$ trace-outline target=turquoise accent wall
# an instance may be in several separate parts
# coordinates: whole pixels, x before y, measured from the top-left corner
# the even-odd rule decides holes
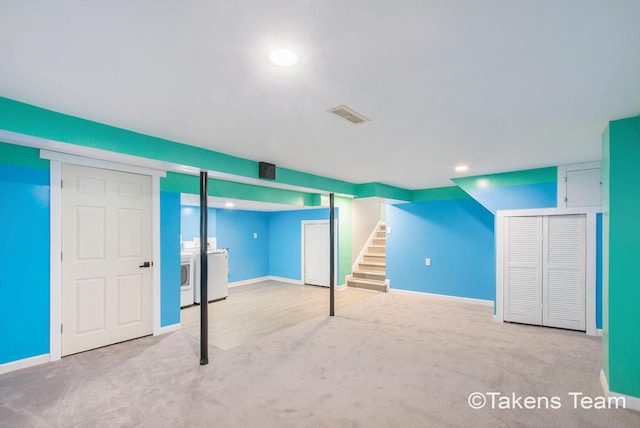
[[[59,113],[9,99],[0,97],[0,128],[16,132],[73,144],[107,150],[196,167],[202,169],[229,173],[252,178],[258,178],[258,162],[138,133]],[[304,187],[321,189],[326,191],[351,195],[355,193],[355,184],[283,168],[277,168],[277,182]],[[192,191],[164,188],[166,190],[199,193]],[[169,185],[170,180],[164,184]]]
[[[182,241],[192,241],[194,237],[200,237],[200,206],[187,206],[185,205],[180,207],[180,234],[182,238]],[[208,214],[207,219],[207,237],[216,237],[216,209],[209,207],[207,211]]]
[[[392,228],[392,233],[387,235],[387,276],[390,280],[391,288],[495,301],[495,272],[494,219],[492,215],[475,201],[469,198],[421,202],[388,206],[386,210],[386,225]],[[425,258],[431,258],[431,266],[425,266]]]
[[[603,294],[603,369],[608,379],[610,391],[640,398],[640,365],[637,360],[640,353],[640,273],[637,267],[640,253],[640,199],[638,195],[638,185],[640,178],[640,116],[611,122],[603,137]]]
[[[0,364],[49,353],[50,315],[49,265],[50,261],[49,198],[49,170],[43,169],[0,163],[0,223],[3,227],[0,243]],[[32,159],[21,159],[14,157],[3,157],[1,161],[16,160],[24,164],[33,165]],[[30,150],[17,150],[23,153],[31,153]]]
[[[269,213],[250,211],[218,209],[216,216],[216,222],[217,244],[218,248],[227,248],[229,256],[229,281],[233,282],[268,276],[270,255],[269,250],[270,235],[269,220]],[[257,233],[257,238],[254,238],[254,233]]]
[[[480,176],[457,178],[452,179],[458,186],[476,200],[493,214],[500,210],[544,208],[557,208],[557,167],[546,168]]]
[[[596,329],[602,329],[602,282],[603,277],[602,262],[602,252],[603,254],[602,245],[602,214],[600,213],[596,215]]]
[[[180,323],[180,225],[180,193],[162,191],[160,197],[160,213],[161,255],[161,288],[160,292],[161,310],[161,326],[166,326]]]

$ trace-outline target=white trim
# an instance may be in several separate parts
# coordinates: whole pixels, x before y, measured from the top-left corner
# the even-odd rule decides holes
[[[494,302],[490,300],[454,296],[422,292],[418,291],[397,289],[393,289],[388,291],[393,294],[407,294],[420,295],[426,297],[438,299],[442,300],[453,301],[461,303],[465,303],[474,304],[485,306],[489,306],[493,307]]]
[[[305,282],[305,226],[308,224],[329,224],[329,220],[328,219],[324,220],[301,220],[301,272],[301,283],[304,284]],[[337,282],[339,267],[338,261],[339,261],[338,249],[338,245],[339,227],[338,219],[334,219],[334,284],[338,283]]]
[[[156,336],[173,332],[178,331],[182,329],[181,323],[175,323],[177,324],[173,324],[166,326],[160,327],[160,328],[156,330],[154,328],[154,332],[153,335]]]
[[[154,174],[151,178],[151,184],[152,236],[152,258],[153,262],[152,277],[152,287],[153,293],[152,297],[153,305],[153,335],[162,334],[163,328],[161,325],[161,239],[160,216],[160,177]]]
[[[363,257],[368,247],[379,230],[380,226],[385,224],[381,218],[374,228],[374,229],[365,243],[365,244],[358,255],[353,263],[351,269],[353,273],[360,261]],[[386,229],[385,231],[385,241],[386,239]]]
[[[96,167],[95,159],[62,155],[50,160],[50,349],[48,354],[50,361],[61,360],[61,344],[62,336],[60,327],[62,322],[62,263],[61,259],[62,247],[62,190],[61,186],[62,164],[67,158],[72,164],[84,166]],[[154,269],[152,269],[153,305],[153,335],[161,334],[164,328],[160,326],[161,313],[160,294],[160,266],[160,174],[151,175],[152,254],[154,262]],[[130,166],[109,162],[109,169],[125,172],[132,172]],[[46,158],[46,154],[53,153],[46,150],[40,150],[41,157]]]
[[[112,170],[143,175],[165,177],[166,175],[166,171],[138,166],[133,164],[125,163],[120,163],[89,157],[85,157],[69,154],[40,149],[40,158],[54,161],[59,161],[63,163]]]
[[[198,167],[153,159],[106,150],[78,145],[0,129],[0,140],[7,143],[23,146],[36,148],[48,151],[57,152],[88,158],[104,160],[121,164],[132,165],[163,171],[172,171],[185,174],[198,175],[202,169]],[[259,186],[261,187],[274,188],[311,193],[329,194],[326,189],[316,189],[300,186],[281,183],[239,175],[208,170],[209,178]],[[335,193],[339,197],[354,198],[351,194]]]
[[[625,408],[637,411],[640,411],[640,398],[632,396],[622,394],[610,391],[607,379],[605,374],[603,370],[600,371],[600,380],[604,393],[607,398],[612,397],[616,397],[625,399]]]
[[[260,277],[244,280],[232,282],[231,282],[227,285],[230,287],[234,287],[244,285],[246,285],[269,280],[271,278],[268,276],[262,276],[264,277]]]
[[[585,237],[585,264],[585,316],[586,335],[596,336],[596,288],[597,278],[596,269],[597,247],[596,242],[597,238],[596,227],[596,213],[587,213],[585,217],[586,236]]]
[[[505,243],[504,222],[506,217],[529,216],[542,216],[584,214],[586,218],[586,265],[585,280],[586,284],[585,299],[586,335],[596,335],[596,254],[596,215],[602,212],[601,207],[576,207],[574,208],[552,208],[517,210],[497,210],[495,217],[496,268],[496,300],[495,319],[499,322],[504,322],[503,293],[504,282],[503,273],[504,247]]]
[[[603,330],[601,329],[596,329],[596,336],[601,337],[602,337],[603,333]]]
[[[50,163],[50,282],[50,346],[49,355],[50,361],[56,361],[61,359],[61,336],[62,314],[62,293],[61,286],[62,264],[61,256],[62,252],[62,210],[61,179],[62,169],[61,162],[53,160]]]
[[[268,276],[267,278],[270,280],[287,283],[299,285],[304,285],[303,281],[287,278],[275,276]]]
[[[38,365],[50,362],[50,354],[44,354],[36,356],[22,359],[2,364],[0,364],[0,375],[14,371]]]

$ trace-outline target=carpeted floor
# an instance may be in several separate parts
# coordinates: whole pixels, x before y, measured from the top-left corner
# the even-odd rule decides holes
[[[0,376],[0,427],[111,427],[418,427],[477,426],[640,427],[640,414],[629,410],[574,409],[572,391],[594,399],[602,394],[599,380],[601,341],[582,333],[493,322],[491,307],[447,301],[423,296],[391,293],[377,295],[341,309],[335,318],[318,317],[225,351],[211,347],[209,366],[198,366],[199,344],[195,338],[181,332],[145,338],[65,358],[60,362],[34,367]],[[469,407],[468,398],[473,392],[494,393],[495,409],[491,409],[491,394],[485,407],[477,411]],[[528,395],[553,406],[559,401],[560,409],[517,409]]]

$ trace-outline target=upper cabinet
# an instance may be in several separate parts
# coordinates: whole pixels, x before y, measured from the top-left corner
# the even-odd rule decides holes
[[[601,166],[600,162],[589,162],[560,166],[558,168],[558,208],[581,207],[600,207],[602,203],[601,200],[601,187],[602,183],[601,174]]]

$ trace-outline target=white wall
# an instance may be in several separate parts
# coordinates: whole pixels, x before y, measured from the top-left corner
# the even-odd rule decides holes
[[[352,260],[355,262],[361,251],[381,217],[381,202],[375,199],[355,199],[352,204]]]

